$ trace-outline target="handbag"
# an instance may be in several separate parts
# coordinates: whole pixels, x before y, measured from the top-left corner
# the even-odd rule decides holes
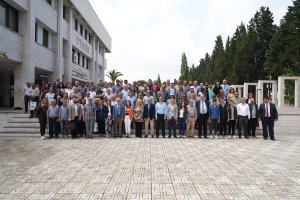
[[[30,108],[31,111],[35,110],[36,106],[37,106],[37,102],[32,102],[32,100],[29,104]]]

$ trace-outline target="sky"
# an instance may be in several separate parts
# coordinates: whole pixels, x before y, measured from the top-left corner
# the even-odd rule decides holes
[[[147,80],[150,78],[155,81],[159,73],[162,81],[168,79],[173,80],[180,76],[181,55],[184,51],[187,57],[189,67],[193,64],[198,65],[201,58],[203,58],[206,52],[211,53],[215,44],[216,36],[221,35],[225,44],[227,37],[233,35],[237,26],[243,21],[246,25],[261,6],[268,6],[273,14],[275,24],[279,25],[280,21],[287,11],[288,6],[293,5],[292,0],[89,0],[93,7],[112,39],[112,52],[105,55],[107,59],[107,70],[114,69],[124,74],[121,79],[126,79],[131,82],[139,79]],[[106,76],[105,80],[110,81]]]

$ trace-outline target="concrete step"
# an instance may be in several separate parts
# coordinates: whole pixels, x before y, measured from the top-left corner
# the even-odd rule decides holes
[[[0,133],[15,133],[19,134],[24,133],[30,133],[35,134],[40,132],[39,128],[30,128],[18,127],[20,128],[16,127],[10,127],[8,128],[4,128],[2,132]]]
[[[12,119],[8,120],[8,123],[39,123],[38,118],[11,118]]]
[[[291,120],[287,121],[289,120],[283,121],[279,120],[275,122],[275,126],[286,127],[299,127],[299,131],[300,129],[300,121],[298,120]]]
[[[287,121],[294,120],[299,122],[300,125],[300,115],[279,115],[278,118],[279,121]]]
[[[27,118],[31,115],[30,114],[24,113],[18,114],[20,113],[16,114],[15,114],[14,118]]]
[[[7,125],[2,128],[38,128],[40,127],[39,123],[8,123]]]

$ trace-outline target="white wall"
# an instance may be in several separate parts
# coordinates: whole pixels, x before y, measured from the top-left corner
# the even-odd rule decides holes
[[[0,51],[4,51],[8,57],[8,59],[14,60],[15,61],[22,62],[22,47],[23,41],[22,43],[23,38],[17,33],[5,27],[1,26],[0,27],[0,36],[1,40],[0,45]]]

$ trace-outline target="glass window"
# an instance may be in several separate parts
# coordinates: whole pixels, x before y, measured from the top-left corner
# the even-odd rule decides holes
[[[52,4],[52,0],[47,0],[47,1],[51,6]]]
[[[87,40],[87,30],[85,30],[85,40]]]
[[[63,6],[63,18],[66,19],[66,6]]]
[[[83,35],[83,27],[84,26],[80,25],[80,34]]]
[[[35,23],[35,42],[38,42],[38,25],[39,24]]]
[[[78,57],[78,63],[76,64],[80,65],[80,63],[81,57],[79,52],[77,53]]]
[[[17,32],[18,32],[18,11],[10,7],[9,6],[8,19],[8,28],[9,28]]]
[[[82,56],[82,67],[85,67],[85,58],[86,57]]]
[[[78,22],[76,18],[75,20],[75,29],[77,32],[78,28]]]
[[[89,67],[89,60],[87,58],[86,63],[86,69],[90,68]]]
[[[49,32],[47,30],[43,29],[43,46],[44,46],[48,48],[49,44]]]
[[[0,2],[0,25],[5,26],[6,26],[6,19],[7,11],[6,7],[7,8],[6,4],[1,1]]]

